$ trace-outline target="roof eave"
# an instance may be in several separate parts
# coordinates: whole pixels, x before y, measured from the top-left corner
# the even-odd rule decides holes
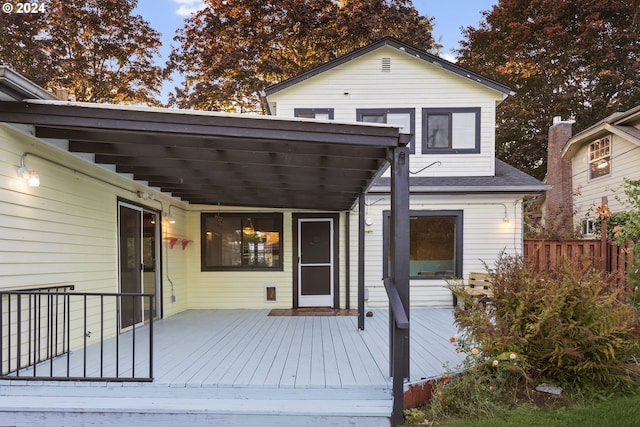
[[[640,139],[619,128],[619,120],[615,124],[604,122],[595,127],[589,129],[576,135],[567,141],[561,153],[561,157],[572,157],[578,148],[586,143],[592,142],[611,134],[614,134],[620,137],[628,140],[640,146]]]
[[[528,186],[476,186],[472,187],[464,186],[410,186],[410,194],[498,194],[527,194],[542,193],[551,189],[551,185],[532,185]],[[372,193],[390,193],[390,186],[374,186],[368,191]]]
[[[32,81],[21,75],[5,65],[0,65],[0,91],[15,100],[20,101],[27,99],[57,100],[57,98]]]

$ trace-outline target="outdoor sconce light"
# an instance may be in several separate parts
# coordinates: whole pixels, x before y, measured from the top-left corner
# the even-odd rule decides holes
[[[171,203],[168,208],[167,212],[164,213],[163,218],[170,224],[174,224],[176,221],[174,215],[171,214],[171,210],[172,206]]]
[[[508,216],[507,209],[506,205],[503,205],[504,211],[503,223],[506,225],[510,223],[509,217]]]
[[[40,181],[39,174],[34,170],[30,170],[25,167],[24,162],[24,155],[21,160],[21,166],[17,170],[17,175],[26,180],[29,186],[33,187],[37,187],[40,185]]]
[[[170,213],[166,213],[164,216],[165,220],[169,222],[167,223],[174,224],[176,222],[174,217]]]

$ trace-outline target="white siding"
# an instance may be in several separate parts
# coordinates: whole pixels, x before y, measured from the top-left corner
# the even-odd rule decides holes
[[[413,196],[409,207],[414,210],[463,210],[463,273],[465,280],[471,271],[485,271],[484,262],[490,267],[494,267],[494,261],[502,251],[513,255],[522,253],[522,205],[521,197],[508,195],[489,198],[485,196]],[[374,220],[372,226],[366,228],[365,237],[365,286],[368,290],[369,298],[366,305],[370,308],[386,307],[388,302],[382,281],[383,273],[383,212],[389,209],[389,196],[370,194],[367,198],[367,203],[372,204],[367,207],[366,215]],[[452,295],[445,280],[434,279],[411,280],[410,286],[411,306],[430,307],[450,307],[452,303]],[[354,306],[357,301],[357,242],[354,237],[351,244],[352,256],[352,292],[351,299]],[[357,212],[352,212],[351,230],[352,236],[357,236]],[[504,224],[505,210],[509,219],[509,224]],[[382,198],[385,200],[374,203]]]
[[[293,117],[295,108],[334,108],[335,121],[356,121],[356,108],[415,108],[416,155],[411,158],[412,170],[418,170],[437,160],[441,162],[440,166],[429,168],[424,174],[430,176],[489,176],[494,174],[495,106],[502,95],[497,92],[390,47],[383,47],[269,96],[269,101],[276,104],[276,116]],[[421,155],[422,108],[462,108],[481,107],[481,152],[477,154],[455,154]],[[391,72],[381,72],[381,61],[383,57],[391,58]]]
[[[185,228],[185,219],[180,209],[176,209],[181,203],[158,194],[155,200],[143,200],[137,196],[137,192],[151,190],[45,143],[22,131],[0,124],[0,289],[4,290],[74,284],[76,291],[118,293],[118,244],[117,209],[118,199],[126,200],[158,210],[173,204],[172,214],[177,217],[176,228]],[[171,250],[162,252],[164,279],[164,315],[169,316],[185,309],[187,300],[187,280],[184,259],[193,248],[189,246],[185,251]],[[25,165],[38,171],[41,181],[40,187],[30,187],[16,173],[25,152],[34,153],[25,157]],[[105,300],[107,336],[115,332],[115,309],[112,302]],[[176,290],[176,303],[172,303],[168,276],[174,282]],[[89,319],[89,330],[95,332],[99,330],[97,317]],[[98,301],[89,301],[89,312],[97,316]],[[72,316],[82,316],[82,309],[80,304],[73,307]],[[89,345],[99,339],[100,333],[93,333],[88,339]]]
[[[589,144],[582,145],[572,159],[573,183],[575,197],[574,198],[575,223],[578,228],[585,218],[595,218],[595,209],[602,204],[602,197],[607,196],[608,204],[613,213],[629,209],[623,204],[627,201],[624,192],[624,179],[640,179],[640,146],[626,140],[616,135],[611,135],[611,175],[589,180],[588,171],[588,154]]]

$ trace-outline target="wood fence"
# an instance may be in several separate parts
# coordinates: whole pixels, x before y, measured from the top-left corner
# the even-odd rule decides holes
[[[559,265],[562,262],[568,261],[577,267],[582,268],[592,267],[609,274],[619,288],[625,292],[630,292],[626,279],[626,272],[631,267],[633,256],[630,244],[616,245],[598,240],[574,240],[556,241],[532,239],[524,239],[524,259],[537,271],[547,270]]]

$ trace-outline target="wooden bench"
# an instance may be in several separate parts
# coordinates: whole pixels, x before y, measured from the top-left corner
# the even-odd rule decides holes
[[[493,286],[491,282],[489,273],[477,272],[469,272],[469,279],[467,285],[464,290],[470,295],[480,299],[485,298],[489,298],[493,297],[493,292],[492,288]]]
[[[481,303],[486,303],[490,301],[493,296],[493,285],[490,280],[490,274],[481,272],[470,272],[468,281],[465,283],[461,283],[455,287],[456,290],[453,295],[453,306],[458,307],[458,299],[455,293],[456,291],[459,296],[462,291]]]

